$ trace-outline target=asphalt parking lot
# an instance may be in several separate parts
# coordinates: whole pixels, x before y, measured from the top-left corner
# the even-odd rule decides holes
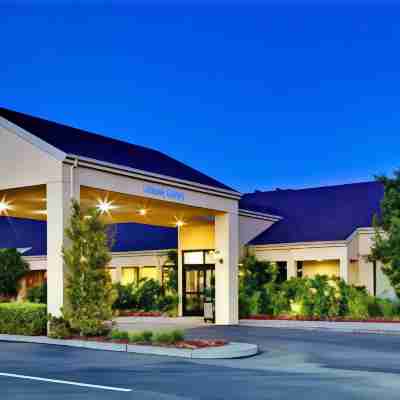
[[[235,360],[204,361],[108,352],[18,343],[0,343],[0,400],[11,400],[132,399],[319,399],[398,399],[400,391],[400,336],[347,334],[249,327],[202,327],[189,330],[187,335],[195,337],[225,337],[232,340],[258,343],[263,351],[260,355],[251,358]]]

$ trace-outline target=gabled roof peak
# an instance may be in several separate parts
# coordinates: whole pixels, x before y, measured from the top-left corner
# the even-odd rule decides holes
[[[205,174],[157,150],[101,135],[48,120],[0,107],[0,116],[68,155],[81,157],[130,169],[137,170],[187,183],[192,186],[201,185],[208,189],[215,190],[221,193],[228,192],[229,195],[239,196],[238,192],[228,186]]]

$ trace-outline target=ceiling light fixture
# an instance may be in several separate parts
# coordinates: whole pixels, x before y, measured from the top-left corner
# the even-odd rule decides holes
[[[101,214],[105,214],[105,213],[109,214],[112,209],[116,208],[116,206],[113,206],[113,202],[106,199],[104,200],[99,200],[99,201],[96,207],[100,212]]]
[[[11,209],[11,207],[10,203],[5,200],[5,198],[4,196],[2,200],[0,200],[0,215],[7,212],[7,211]]]

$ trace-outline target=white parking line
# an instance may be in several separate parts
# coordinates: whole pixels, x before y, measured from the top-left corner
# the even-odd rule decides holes
[[[50,379],[43,378],[30,376],[20,375],[8,373],[0,373],[0,376],[15,378],[46,382],[59,384],[63,384],[76,386],[93,388],[107,390],[123,392],[130,392],[133,390],[131,389],[119,388],[115,387],[96,385],[69,381]]]

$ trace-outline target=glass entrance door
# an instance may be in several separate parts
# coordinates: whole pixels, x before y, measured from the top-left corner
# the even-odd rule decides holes
[[[183,314],[186,316],[204,316],[204,304],[205,296],[214,292],[215,280],[215,268],[214,264],[205,264],[206,256],[201,257],[193,253],[185,257],[189,252],[185,252],[183,256],[189,263],[183,263]],[[198,262],[204,261],[203,263],[190,264],[190,260]]]

